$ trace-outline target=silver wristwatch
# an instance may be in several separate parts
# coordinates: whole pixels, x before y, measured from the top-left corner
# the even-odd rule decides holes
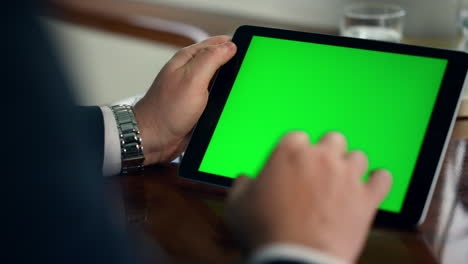
[[[132,105],[116,105],[111,107],[112,112],[113,110],[119,133],[121,149],[121,173],[124,174],[139,172],[143,171],[144,166],[143,165],[145,160],[143,151],[142,140],[137,125]]]

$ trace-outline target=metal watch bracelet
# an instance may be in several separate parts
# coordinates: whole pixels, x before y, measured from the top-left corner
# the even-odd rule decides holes
[[[124,174],[142,172],[144,167],[143,165],[145,160],[143,151],[142,140],[137,125],[132,105],[116,105],[110,107],[113,113],[116,121],[119,134],[119,138],[121,147],[121,173]]]

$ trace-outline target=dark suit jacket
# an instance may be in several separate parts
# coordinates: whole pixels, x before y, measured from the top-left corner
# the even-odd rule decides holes
[[[138,263],[139,261],[125,232],[111,221],[111,215],[104,199],[102,169],[104,145],[104,131],[101,110],[97,107],[77,107],[52,45],[40,25],[35,13],[37,9],[32,1],[17,0],[3,2],[3,26],[7,26],[6,49],[1,52],[7,56],[3,63],[6,67],[6,82],[3,86],[2,100],[7,104],[2,113],[3,131],[3,153],[7,159],[2,164],[3,193],[7,193],[5,213],[7,236],[3,238],[12,249],[8,254],[14,254],[16,263],[97,263]]]

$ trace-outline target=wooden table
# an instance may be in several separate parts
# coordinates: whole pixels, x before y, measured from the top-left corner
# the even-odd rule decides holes
[[[226,227],[223,218],[223,200],[226,193],[221,189],[187,181],[177,177],[177,164],[150,167],[146,170],[145,175],[120,177],[113,178],[112,182],[121,186],[125,208],[125,214],[129,225],[143,228],[144,232],[157,241],[169,255],[179,261],[194,263],[228,263],[240,257],[239,249]],[[460,117],[455,128],[455,132],[450,144],[426,220],[419,230],[412,232],[404,232],[373,227],[359,263],[446,263],[456,264],[467,263],[468,257],[468,156],[466,152],[468,144],[468,119]]]

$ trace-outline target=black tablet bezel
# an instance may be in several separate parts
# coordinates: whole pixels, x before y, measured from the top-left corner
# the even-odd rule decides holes
[[[468,54],[461,52],[377,41],[349,38],[285,30],[250,26],[241,26],[235,33],[232,41],[237,45],[237,54],[219,70],[211,88],[208,104],[195,129],[179,169],[179,175],[184,178],[196,181],[223,187],[230,187],[233,179],[197,171],[219,119],[251,40],[253,36],[260,36],[315,43],[411,55],[447,59],[448,63],[432,115],[407,193],[403,207],[399,214],[379,210],[375,223],[381,225],[402,228],[412,228],[417,225],[425,211],[427,198],[431,193],[440,165],[441,158],[445,151],[458,107],[468,66]]]

